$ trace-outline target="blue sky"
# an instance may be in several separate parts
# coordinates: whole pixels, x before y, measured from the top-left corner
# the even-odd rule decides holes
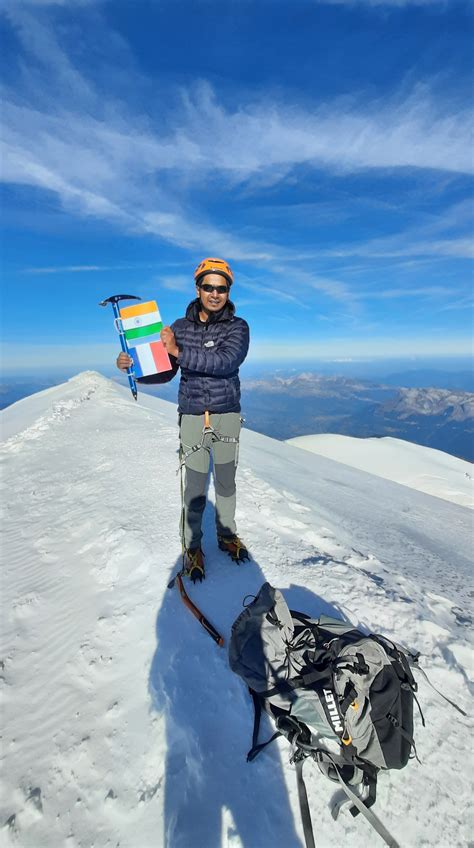
[[[6,0],[0,17],[3,50],[2,235],[4,369],[8,372],[107,366],[117,350],[111,315],[96,305],[102,298],[121,291],[157,300],[166,323],[180,316],[193,295],[193,269],[205,255],[224,256],[235,270],[233,300],[252,328],[252,361],[294,362],[337,358],[468,355],[472,331],[473,173],[472,132],[472,5],[468,2],[344,0],[113,0]]]

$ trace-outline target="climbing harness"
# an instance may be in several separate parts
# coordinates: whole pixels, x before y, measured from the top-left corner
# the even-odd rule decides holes
[[[210,454],[211,446],[205,443],[206,437],[211,435],[211,442],[218,441],[225,443],[230,443],[239,444],[239,437],[224,436],[213,427],[210,422],[210,415],[209,411],[205,411],[204,416],[204,425],[199,443],[189,448],[186,451],[180,450],[180,462],[177,472],[178,474],[185,464],[188,457],[200,450],[205,450]]]

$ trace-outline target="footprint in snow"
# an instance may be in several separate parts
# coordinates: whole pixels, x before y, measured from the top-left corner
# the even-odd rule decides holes
[[[311,512],[310,508],[301,504],[298,500],[295,500],[294,495],[290,492],[286,490],[282,490],[282,495],[286,500],[287,506],[291,509],[296,512]]]
[[[295,512],[300,513],[311,512],[310,508],[305,506],[300,503],[293,501],[287,501],[287,505],[291,510]]]
[[[138,800],[139,800],[139,803],[144,803],[152,800],[160,788],[164,779],[161,777],[157,784],[151,786],[147,786],[145,789],[140,792]]]
[[[278,518],[278,522],[279,526],[289,530],[306,530],[308,526],[296,519],[294,519],[284,516]]]
[[[13,835],[18,835],[18,828],[16,822],[16,814],[12,814],[3,824],[3,828],[7,829]]]
[[[458,607],[452,607],[451,612],[454,616],[458,624],[465,627],[470,627],[472,623],[472,619],[470,615]]]
[[[17,622],[29,618],[35,614],[35,609],[40,603],[40,599],[35,593],[29,593],[24,596],[12,604],[11,615],[12,619]]]
[[[326,566],[333,565],[333,560],[329,557],[321,553],[317,553],[313,555],[305,558],[301,560],[300,564],[304,566]]]
[[[42,794],[40,787],[32,788],[26,798],[26,802],[30,804],[38,813],[43,814]]]

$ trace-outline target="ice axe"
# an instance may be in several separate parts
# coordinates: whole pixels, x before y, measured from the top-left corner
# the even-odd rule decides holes
[[[141,300],[141,297],[125,294],[119,294],[107,298],[99,303],[99,306],[106,307],[109,302],[112,306],[115,318],[115,325],[119,335],[121,347],[123,352],[129,355],[129,351],[122,326],[122,322],[119,311],[118,305],[119,301],[132,299]],[[137,400],[137,388],[133,366],[127,369],[127,373],[130,389],[135,400]]]

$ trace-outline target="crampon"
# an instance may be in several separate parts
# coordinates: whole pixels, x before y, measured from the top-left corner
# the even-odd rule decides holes
[[[183,575],[189,578],[194,584],[197,581],[201,582],[205,577],[204,556],[202,551],[199,547],[195,549],[190,549],[185,551],[185,562],[183,571]]]
[[[250,559],[250,556],[246,547],[236,534],[228,537],[218,536],[218,545],[221,550],[229,554],[232,560],[240,563]]]

